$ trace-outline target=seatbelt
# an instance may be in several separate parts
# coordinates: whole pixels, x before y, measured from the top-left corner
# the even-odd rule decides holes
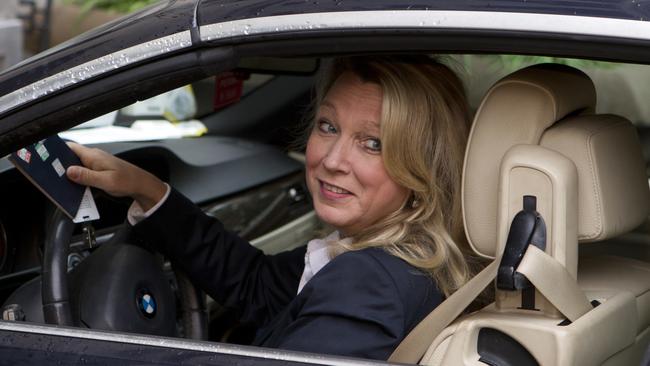
[[[540,249],[532,245],[527,248],[525,255],[517,268],[517,272],[523,274],[548,301],[552,304],[567,318],[573,322],[593,308],[583,291],[579,287],[576,281],[560,263]]]
[[[455,292],[438,306],[415,327],[404,339],[392,354],[388,360],[390,362],[415,364],[419,362],[436,337],[495,279],[502,258],[497,258],[462,287]],[[546,298],[564,315],[570,320],[574,321],[587,312],[592,309],[592,305],[578,286],[576,281],[562,265],[543,251],[533,245],[529,245],[521,262],[516,271],[522,273],[537,289]]]
[[[439,305],[416,326],[411,331],[402,341],[388,359],[389,362],[397,362],[414,364],[419,362],[436,336],[456,318],[489,284],[491,284],[496,276],[500,261],[500,258],[491,263]]]

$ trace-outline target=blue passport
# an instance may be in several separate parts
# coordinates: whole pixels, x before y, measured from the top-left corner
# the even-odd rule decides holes
[[[98,218],[97,211],[89,188],[70,181],[65,174],[67,168],[72,165],[82,165],[80,160],[57,134],[14,152],[9,156],[9,160],[40,190],[72,219],[76,222],[87,221]],[[81,209],[91,204],[95,214],[87,213],[77,216]],[[89,198],[93,202],[86,202]]]

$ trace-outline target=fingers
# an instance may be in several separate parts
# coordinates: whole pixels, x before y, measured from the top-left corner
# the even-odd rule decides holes
[[[95,171],[84,167],[78,166],[71,166],[66,170],[66,174],[69,179],[74,182],[81,185],[94,187],[105,190],[112,188],[108,186],[109,182],[107,181],[106,176],[109,172]]]
[[[67,143],[71,149],[80,159],[83,166],[69,166],[66,172],[69,179],[76,183],[101,189],[111,195],[116,197],[129,196],[135,198],[136,196],[146,201],[150,195],[158,192],[161,185],[167,190],[163,183],[149,173],[138,167],[99,149],[86,147],[75,143]]]
[[[84,146],[72,141],[65,141],[66,145],[74,152],[77,153],[77,152],[80,148],[84,148]]]
[[[65,142],[68,146],[82,161],[82,163],[89,153],[91,149],[84,146],[76,143],[74,142]]]
[[[103,152],[102,150],[91,148],[72,142],[66,142],[70,148],[80,159],[83,166],[69,166],[66,172],[67,177],[72,181],[79,184],[99,188],[106,191],[113,188],[110,178],[112,174],[110,166],[110,160],[113,156]]]
[[[83,165],[92,169],[96,169],[94,168],[102,163],[107,160],[104,155],[108,155],[101,150],[93,148],[89,148],[85,146],[72,142],[66,142],[70,148],[80,159]]]

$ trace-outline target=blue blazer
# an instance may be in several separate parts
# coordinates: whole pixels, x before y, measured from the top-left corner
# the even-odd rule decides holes
[[[305,247],[274,255],[266,255],[236,235],[226,230],[219,221],[206,215],[188,199],[173,189],[168,198],[150,217],[132,227],[136,235],[152,244],[185,271],[195,283],[222,305],[237,309],[242,322],[255,324],[260,329],[254,343],[260,346],[385,360],[414,326],[442,301],[442,295],[431,278],[402,260],[374,247],[342,254],[328,262],[305,286],[299,294],[295,295],[304,266]]]

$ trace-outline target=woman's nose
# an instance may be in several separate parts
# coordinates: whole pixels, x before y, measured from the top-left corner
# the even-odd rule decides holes
[[[333,171],[337,171],[345,173],[349,172],[350,165],[349,158],[349,150],[345,143],[342,139],[338,139],[337,141],[332,144],[328,150],[326,155],[323,160],[323,166],[327,169]]]

